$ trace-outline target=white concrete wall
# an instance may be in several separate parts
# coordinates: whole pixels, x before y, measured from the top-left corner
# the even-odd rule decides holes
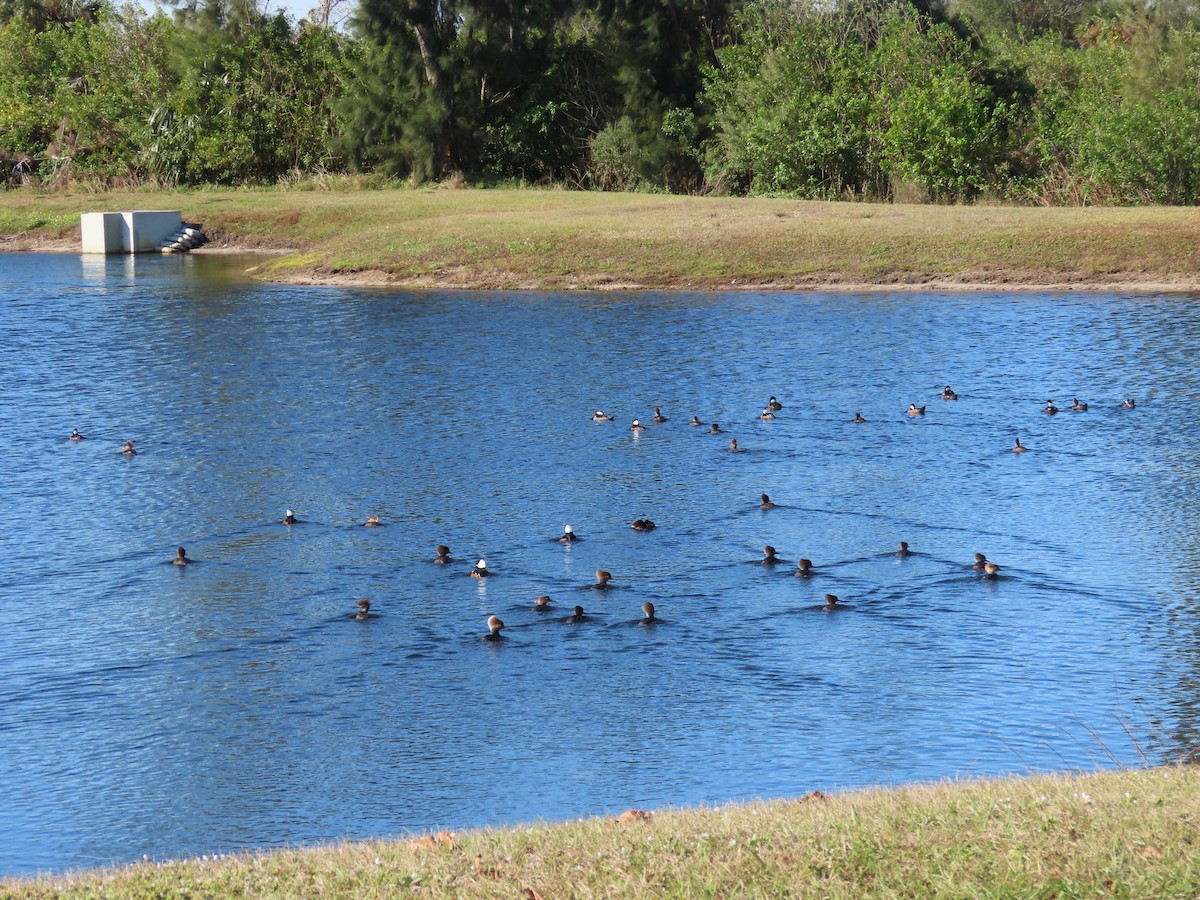
[[[159,252],[160,244],[168,237],[182,229],[181,211],[137,211],[81,214],[82,252],[111,254],[147,252]]]

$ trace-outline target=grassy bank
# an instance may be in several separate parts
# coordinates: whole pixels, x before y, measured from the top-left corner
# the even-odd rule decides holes
[[[665,288],[736,289],[758,286],[789,288],[844,286],[1131,286],[1193,288],[1200,286],[1200,215],[1191,208],[1031,208],[836,204],[785,200],[503,190],[222,190],[168,193],[40,195],[15,191],[0,194],[0,248],[77,247],[80,211],[180,207],[186,220],[201,223],[221,246],[292,251],[263,260],[260,277],[301,282],[352,282],[422,286],[533,288]]]
[[[0,881],[0,897],[428,896],[433,897],[846,897],[1196,897],[1200,889],[1200,769],[1175,767],[1072,777],[1042,777],[809,796],[795,800],[507,829],[431,835],[416,840],[378,841],[310,849],[136,866],[39,880]]]

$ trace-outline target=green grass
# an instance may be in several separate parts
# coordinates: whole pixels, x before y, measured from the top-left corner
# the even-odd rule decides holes
[[[864,897],[1101,897],[1178,898],[1200,896],[1200,769],[1175,767],[1071,777],[1052,776],[907,787],[714,808],[665,812],[626,821],[610,818],[383,841],[165,863],[153,862],[51,878],[0,881],[1,897],[450,897],[634,898],[753,897],[859,898]]]
[[[429,286],[582,288],[613,285],[654,288],[802,287],[848,285],[998,284],[1011,285],[1200,284],[1200,215],[1191,208],[1041,208],[851,204],[752,198],[716,198],[529,190],[390,189],[382,190],[219,189],[171,192],[44,194],[21,191],[0,192],[0,236],[0,247],[34,247],[42,240],[68,245],[77,240],[79,211],[180,207],[186,220],[199,222],[216,243],[242,248],[291,250],[264,260],[257,275],[282,280],[351,280]]]

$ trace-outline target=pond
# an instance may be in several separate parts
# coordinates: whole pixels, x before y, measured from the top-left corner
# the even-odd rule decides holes
[[[250,284],[214,257],[111,259],[32,254],[0,256],[0,438],[0,784],[0,873],[13,874],[449,828],[546,820],[957,777],[1139,765],[1190,755],[1197,747],[1200,490],[1200,297],[1097,294],[596,294],[411,292]],[[971,568],[976,552],[1002,566],[996,579]],[[484,641],[489,615],[504,620],[503,641]],[[771,395],[783,406],[769,422],[759,418]],[[593,590],[597,569],[613,573],[609,590]],[[359,598],[370,597],[370,619],[355,619]],[[799,558],[812,560],[812,577],[795,577]],[[481,557],[492,577],[469,577]],[[638,624],[649,601],[658,624]],[[766,544],[784,561],[762,565]],[[180,545],[193,564],[171,565]],[[580,541],[558,542],[568,523]]]

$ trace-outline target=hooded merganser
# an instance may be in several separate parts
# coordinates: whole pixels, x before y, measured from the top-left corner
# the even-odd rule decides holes
[[[501,641],[505,638],[499,632],[507,627],[497,616],[493,615],[488,618],[487,624],[489,629],[489,635],[485,636],[484,640],[491,642]]]
[[[655,406],[654,409],[654,415],[652,421],[656,423],[662,423],[667,421],[667,418],[661,414],[660,407]]]
[[[948,384],[940,394],[940,398],[948,401],[953,400],[957,400],[958,396]]]
[[[181,546],[177,548],[177,555],[172,561],[173,565],[182,566],[188,565],[191,561],[187,556],[184,547]]]
[[[438,564],[445,564],[451,561],[450,553],[448,547],[444,545],[438,545],[436,549],[437,555],[434,562]]]
[[[479,559],[470,574],[471,577],[478,578],[488,577],[491,573],[488,571],[485,559]]]
[[[285,517],[281,520],[281,524],[290,525],[296,524],[300,521],[295,517],[293,509],[285,509]]]

